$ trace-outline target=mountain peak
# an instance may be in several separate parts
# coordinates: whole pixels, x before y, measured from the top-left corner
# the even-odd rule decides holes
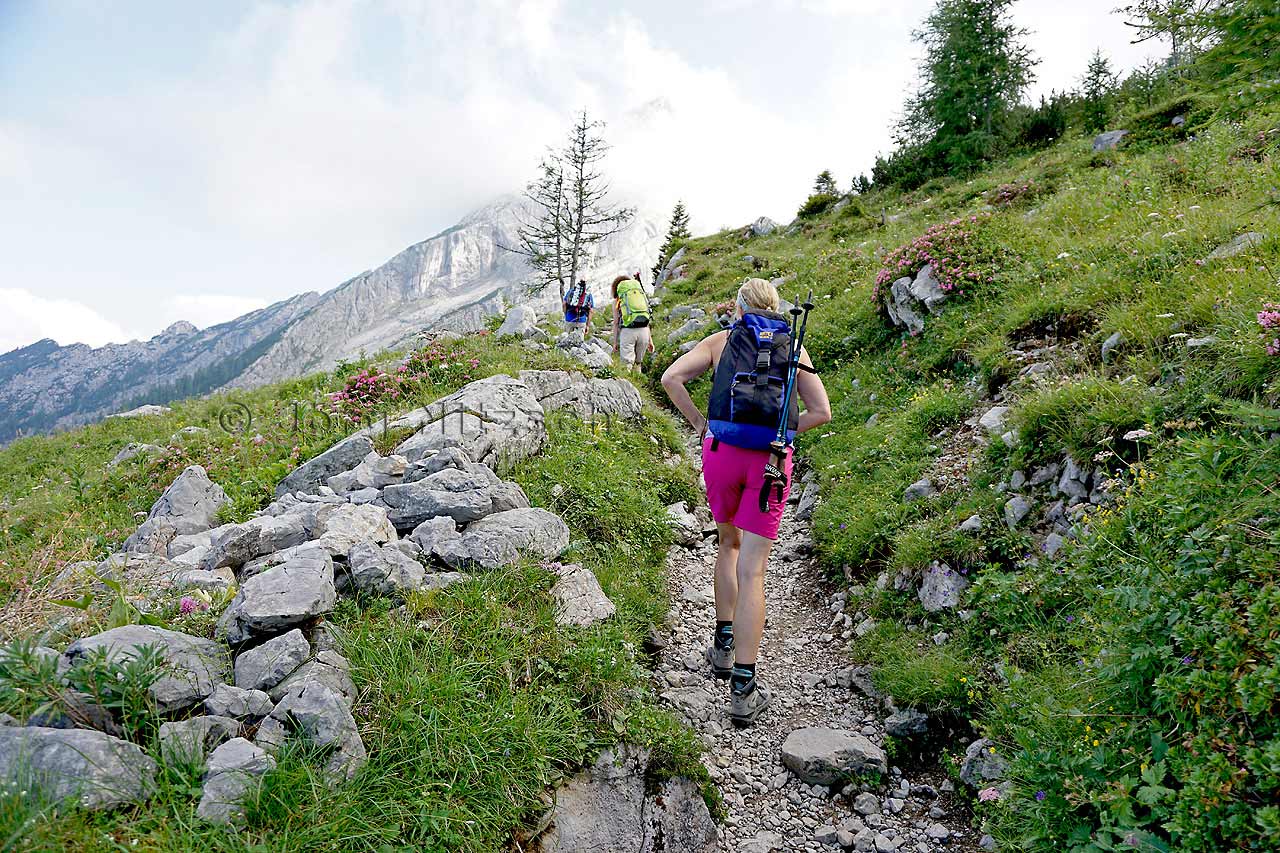
[[[161,337],[177,336],[184,336],[197,333],[199,331],[197,327],[191,323],[186,321],[178,321],[165,328],[160,334]]]

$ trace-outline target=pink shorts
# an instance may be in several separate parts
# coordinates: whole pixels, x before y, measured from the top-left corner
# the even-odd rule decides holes
[[[771,490],[767,512],[760,512],[759,498],[764,479],[764,469],[770,458],[770,451],[742,449],[720,442],[712,450],[713,436],[709,434],[704,439],[702,450],[703,477],[711,513],[717,523],[729,523],[741,529],[771,540],[776,540],[789,491],[792,467],[792,449],[788,449],[784,469],[786,479],[782,500],[778,501],[776,491]]]

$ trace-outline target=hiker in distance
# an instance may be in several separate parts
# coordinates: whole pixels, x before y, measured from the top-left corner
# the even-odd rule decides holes
[[[620,357],[624,367],[630,371],[641,372],[645,354],[654,352],[650,328],[651,312],[647,296],[639,280],[619,275],[612,283],[611,290],[613,301],[613,349]]]
[[[588,289],[586,280],[582,279],[565,293],[562,299],[563,315],[565,327],[568,331],[578,330],[582,331],[584,340],[590,337],[592,316],[594,312],[594,299]]]
[[[793,436],[831,420],[830,401],[803,345],[803,325],[778,313],[780,295],[770,282],[752,277],[739,288],[732,327],[705,338],[668,368],[661,381],[672,401],[698,433],[702,444],[703,476],[711,512],[717,524],[719,539],[714,578],[716,625],[706,656],[716,677],[730,679],[730,718],[736,725],[749,725],[771,704],[772,692],[755,674],[765,619],[764,574],[790,489]],[[710,369],[714,371],[707,418],[699,411],[685,385]],[[805,409],[800,414],[796,394]]]

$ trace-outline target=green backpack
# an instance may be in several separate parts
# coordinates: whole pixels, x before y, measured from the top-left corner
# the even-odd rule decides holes
[[[629,328],[634,328],[648,326],[650,322],[650,306],[642,285],[637,281],[632,279],[619,283],[617,291],[621,306],[621,326]]]

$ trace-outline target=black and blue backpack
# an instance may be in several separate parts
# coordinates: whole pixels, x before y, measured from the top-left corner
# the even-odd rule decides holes
[[[789,363],[791,326],[781,314],[757,311],[746,314],[732,326],[714,375],[708,410],[708,427],[715,440],[746,449],[768,449],[778,434]],[[792,394],[788,408],[786,437],[788,444],[794,439],[799,418],[797,398]]]

